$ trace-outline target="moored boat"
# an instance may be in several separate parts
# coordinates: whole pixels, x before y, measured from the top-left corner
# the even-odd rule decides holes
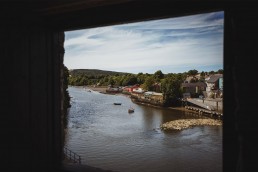
[[[114,103],[114,105],[121,105],[121,103]]]
[[[133,113],[134,112],[134,108],[129,108],[128,111],[128,113]]]

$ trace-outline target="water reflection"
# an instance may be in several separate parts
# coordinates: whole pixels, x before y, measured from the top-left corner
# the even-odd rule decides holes
[[[88,165],[97,167],[108,170],[131,172],[130,171],[138,172],[151,171],[165,172],[170,171],[205,171],[218,172],[222,171],[222,126],[203,126],[190,128],[182,131],[172,131],[164,132],[158,129],[161,124],[172,120],[184,118],[199,118],[198,116],[194,116],[189,113],[168,109],[155,108],[134,104],[131,101],[128,97],[121,95],[107,95],[94,92],[87,92],[82,89],[78,88],[69,87],[69,92],[72,97],[72,106],[69,112],[69,120],[66,143],[67,147],[82,156],[82,162]],[[127,110],[132,105],[135,109],[135,113],[129,114]],[[120,106],[113,105],[114,102],[122,102]]]

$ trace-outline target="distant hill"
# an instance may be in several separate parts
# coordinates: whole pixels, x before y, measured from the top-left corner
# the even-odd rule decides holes
[[[84,74],[89,76],[90,75],[94,76],[105,75],[122,75],[131,74],[129,73],[120,72],[110,71],[103,70],[93,69],[71,69],[70,71],[69,69],[69,74],[73,76],[80,75]]]

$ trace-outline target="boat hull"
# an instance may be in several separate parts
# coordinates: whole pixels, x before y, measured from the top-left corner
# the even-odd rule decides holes
[[[129,109],[128,112],[129,113],[133,113],[135,111],[133,109]]]

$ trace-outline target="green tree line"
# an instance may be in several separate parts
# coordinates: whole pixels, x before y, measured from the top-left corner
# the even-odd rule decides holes
[[[126,73],[117,73],[112,75],[108,74],[95,75],[91,73],[90,75],[82,73],[75,75],[70,75],[68,78],[68,84],[74,86],[98,85],[99,86],[125,86],[139,84],[141,88],[147,91],[154,91],[158,92],[163,93],[164,101],[166,105],[175,104],[178,102],[178,98],[182,97],[181,83],[182,85],[187,76],[195,76],[200,73],[194,69],[183,73],[172,73],[164,74],[160,69],[153,74],[143,73],[134,74]],[[217,71],[203,72],[205,71],[200,72],[201,78],[200,79],[194,78],[189,82],[204,82],[205,76],[209,74],[223,73],[222,69]]]

